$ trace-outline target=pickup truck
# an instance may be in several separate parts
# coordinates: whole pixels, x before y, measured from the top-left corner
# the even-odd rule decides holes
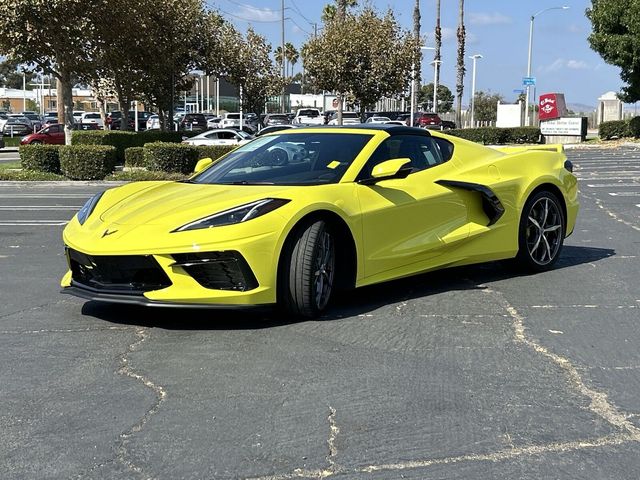
[[[294,118],[291,124],[298,125],[324,125],[324,117],[321,115],[319,110],[314,108],[306,108],[304,109],[298,109]]]

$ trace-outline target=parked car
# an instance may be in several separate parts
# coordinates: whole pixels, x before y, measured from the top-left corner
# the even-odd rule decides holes
[[[32,132],[32,127],[30,121],[24,117],[8,115],[7,119],[5,120],[2,128],[2,132],[4,136],[21,136],[26,135]]]
[[[221,128],[238,127],[240,126],[240,113],[225,113],[222,119],[219,123]]]
[[[202,113],[188,113],[179,121],[179,129],[187,131],[203,131],[207,129],[207,121],[205,117]]]
[[[413,126],[418,127],[424,128],[428,128],[441,129],[442,121],[437,113],[427,112],[419,112],[414,115],[414,122]],[[407,118],[407,125],[409,125],[409,121]]]
[[[215,116],[212,118],[207,119],[207,129],[211,129],[220,128],[220,123],[222,119],[221,117]]]
[[[382,124],[390,121],[392,120],[388,117],[380,116],[372,116],[368,118],[367,119],[365,123],[372,124],[370,123],[378,124]]]
[[[54,124],[47,126],[36,133],[32,133],[22,138],[20,142],[21,145],[42,144],[54,144],[63,145],[65,142],[65,135],[63,125],[57,124]]]
[[[115,130],[119,130],[121,125],[122,113],[121,111],[111,111],[105,119],[107,129]],[[152,114],[151,112],[142,111],[138,111],[138,130],[145,130],[147,121]],[[131,109],[128,113],[128,126],[129,130],[135,130],[134,126],[135,120],[135,111]]]
[[[455,122],[446,120],[442,120],[441,122],[441,126],[443,130],[454,129],[458,128],[457,127]]]
[[[360,115],[356,112],[342,112],[342,124],[347,125],[360,124],[361,122]],[[338,125],[338,116],[337,111],[327,124],[332,125]]]
[[[99,112],[86,112],[81,116],[80,123],[82,125],[95,125],[99,128],[104,128],[104,123]]]
[[[188,139],[184,139],[182,143],[192,145],[241,145],[246,143],[253,139],[253,137],[245,132],[234,129],[218,129],[214,130],[210,130]]]
[[[81,122],[82,115],[86,112],[84,111],[78,110],[74,110],[73,113],[74,123],[76,124],[80,124]]]
[[[306,108],[304,109],[298,109],[295,118],[290,123],[300,125],[320,125],[324,124],[324,118],[321,114],[319,110],[315,108]]]
[[[267,114],[264,119],[263,124],[265,127],[275,125],[284,125],[291,124],[287,114],[281,114],[275,113],[277,114]]]
[[[147,130],[156,129],[160,129],[160,122],[158,114],[154,114],[148,117],[146,124],[146,128]]]
[[[31,123],[34,130],[39,131],[42,127],[42,119],[38,113],[37,112],[29,111],[25,111],[21,112],[21,116],[22,115],[28,119],[29,119]]]

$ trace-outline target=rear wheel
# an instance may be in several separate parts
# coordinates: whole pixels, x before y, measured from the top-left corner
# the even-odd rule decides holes
[[[326,308],[331,298],[333,291],[336,261],[335,236],[327,222],[323,220],[319,220],[303,226],[296,231],[284,253],[281,275],[280,292],[280,305],[289,313],[295,316],[314,318],[321,314]]]
[[[39,140],[34,140],[30,142],[31,145],[35,145],[42,144],[43,142]]]
[[[524,207],[519,227],[519,251],[516,258],[520,266],[532,271],[543,271],[552,267],[559,257],[563,244],[566,228],[566,221],[561,203],[554,193],[547,191],[540,191],[529,198]]]

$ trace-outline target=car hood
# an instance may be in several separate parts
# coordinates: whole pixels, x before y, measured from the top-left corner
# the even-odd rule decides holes
[[[142,184],[140,189],[115,201],[112,205],[106,205],[100,215],[101,222],[111,225],[163,225],[172,230],[192,221],[241,205],[265,198],[288,198],[287,192],[296,187],[263,185],[219,185],[197,184],[185,182],[162,182],[146,187]]]

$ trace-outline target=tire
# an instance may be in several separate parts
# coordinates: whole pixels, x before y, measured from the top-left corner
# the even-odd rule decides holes
[[[280,277],[279,300],[280,307],[287,313],[296,317],[316,318],[326,309],[334,289],[336,258],[335,235],[326,221],[318,220],[302,226],[294,232],[290,242],[285,249]]]
[[[43,143],[42,141],[38,140],[34,140],[29,143],[31,145],[38,145]]]
[[[519,226],[519,249],[516,259],[518,266],[528,271],[539,272],[548,270],[555,264],[561,253],[566,230],[566,220],[562,205],[558,198],[554,193],[547,191],[539,191],[530,197],[525,204]]]

